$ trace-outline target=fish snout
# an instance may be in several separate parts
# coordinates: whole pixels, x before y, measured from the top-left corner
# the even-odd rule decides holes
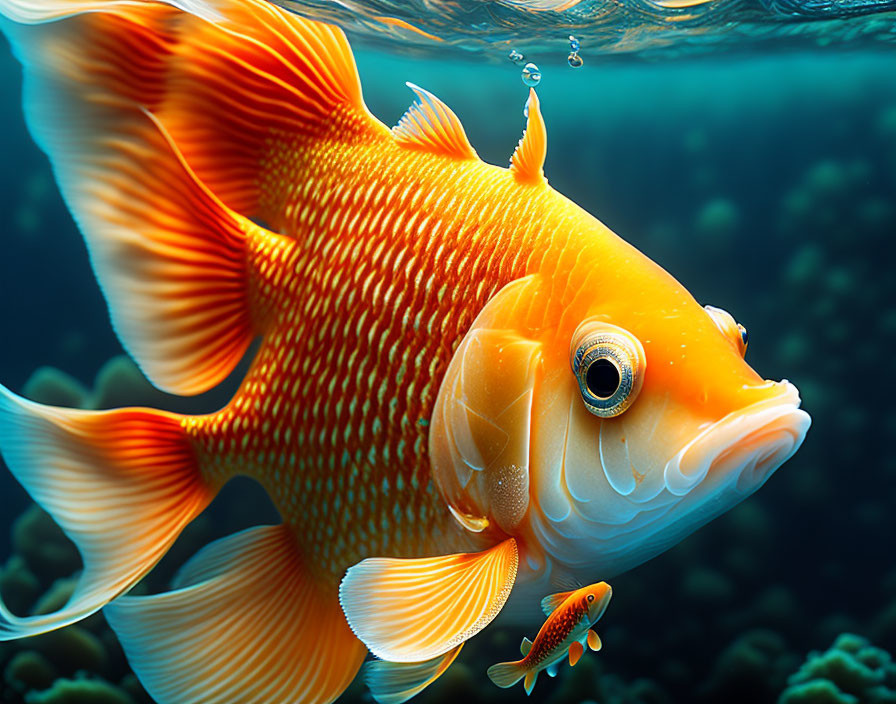
[[[729,414],[706,428],[667,462],[664,472],[666,487],[673,494],[682,496],[711,476],[724,477],[742,494],[749,494],[759,488],[773,472],[795,453],[802,444],[811,422],[810,416],[800,408],[800,400],[797,388],[785,380],[772,385],[775,392],[771,397]]]

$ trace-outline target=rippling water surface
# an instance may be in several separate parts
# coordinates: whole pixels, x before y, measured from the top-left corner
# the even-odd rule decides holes
[[[274,0],[278,4],[304,15],[332,20],[356,35],[380,44],[398,42],[402,49],[442,54],[453,49],[471,50],[493,60],[503,59],[511,49],[565,56],[570,33],[580,41],[582,56],[628,53],[669,55],[714,49],[743,50],[761,44],[764,50],[795,46],[827,46],[838,44],[893,43],[896,38],[896,0]]]

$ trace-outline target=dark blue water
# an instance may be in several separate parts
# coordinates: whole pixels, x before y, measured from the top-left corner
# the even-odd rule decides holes
[[[896,231],[896,86],[892,54],[821,53],[638,63],[590,61],[579,71],[548,63],[539,92],[550,139],[545,174],[553,184],[672,272],[702,302],[726,308],[750,330],[749,360],[763,376],[793,380],[814,422],[804,447],[747,504],[705,528],[673,551],[614,581],[615,597],[604,620],[604,650],[578,675],[540,683],[534,697],[544,701],[695,702],[773,702],[809,648],[824,649],[843,631],[853,631],[896,653],[896,411],[892,400],[896,385],[896,277],[893,272]],[[0,258],[0,382],[18,391],[38,366],[54,366],[88,385],[107,359],[120,353],[80,238],[58,195],[46,160],[29,140],[21,120],[18,69],[4,46],[0,51],[0,218],[3,246]],[[514,65],[399,58],[369,51],[358,56],[367,104],[386,123],[395,123],[411,100],[404,79],[422,85],[446,101],[461,117],[473,145],[486,161],[505,164],[522,132],[525,91]],[[461,673],[425,695],[431,700],[515,701],[523,691],[498,692],[483,675],[498,650],[510,657],[523,633],[494,630],[471,643]],[[8,525],[28,505],[24,494],[6,474],[0,476],[0,543],[6,556]],[[210,533],[229,532],[226,524],[209,528]]]

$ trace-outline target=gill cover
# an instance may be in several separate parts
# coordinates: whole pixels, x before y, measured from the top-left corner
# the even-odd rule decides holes
[[[541,372],[542,350],[540,342],[525,337],[514,322],[525,318],[538,295],[540,277],[533,275],[509,283],[488,302],[474,321],[455,353],[443,378],[434,409],[429,442],[435,480],[455,516],[468,529],[479,532],[493,523],[508,534],[521,523],[529,504],[530,431],[535,390]]]

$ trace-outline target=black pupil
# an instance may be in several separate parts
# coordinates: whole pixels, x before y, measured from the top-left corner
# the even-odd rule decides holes
[[[594,361],[589,367],[586,373],[586,384],[590,392],[598,398],[605,399],[610,397],[615,393],[619,386],[620,382],[620,377],[619,372],[615,365],[608,359],[602,358]]]
[[[588,600],[589,602],[593,601],[594,597],[593,595],[588,595]]]

